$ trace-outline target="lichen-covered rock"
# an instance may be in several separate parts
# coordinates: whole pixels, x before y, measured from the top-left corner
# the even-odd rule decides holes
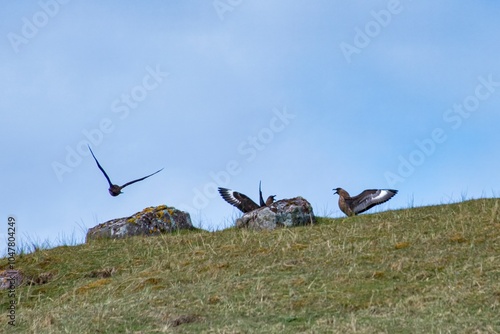
[[[142,235],[149,236],[172,232],[184,229],[194,229],[189,213],[181,211],[172,207],[167,207],[165,204],[160,206],[147,208],[129,217],[114,219],[98,225],[88,230],[86,237],[87,242],[92,239],[104,238],[113,239],[123,238],[133,236]]]
[[[0,290],[9,289],[13,289],[19,286],[23,282],[24,278],[24,276],[21,271],[12,269],[13,270],[6,270],[0,271]]]
[[[301,197],[296,197],[291,199],[284,199],[275,202],[269,206],[260,208],[256,210],[246,213],[241,217],[236,220],[236,226],[240,228],[248,228],[258,230],[266,229],[271,230],[280,227],[290,227],[316,223],[312,207],[308,201]]]

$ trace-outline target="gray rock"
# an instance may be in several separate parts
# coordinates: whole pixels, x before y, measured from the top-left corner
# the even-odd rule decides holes
[[[12,269],[13,270],[4,270],[0,272],[0,290],[9,289],[14,289],[19,286],[20,286],[24,279],[24,276],[21,271]]]
[[[102,238],[115,239],[141,235],[149,236],[164,233],[169,233],[184,229],[194,229],[189,213],[178,210],[172,207],[168,207],[165,205],[154,207],[149,207],[131,216],[123,218],[115,219],[106,222],[89,229],[86,236],[86,241]]]
[[[267,207],[263,207],[253,211],[246,213],[241,217],[236,220],[236,227],[243,228],[248,228],[258,230],[266,229],[271,230],[280,227],[290,227],[316,223],[312,207],[308,201],[301,197],[296,197],[291,199],[285,199],[277,201]]]

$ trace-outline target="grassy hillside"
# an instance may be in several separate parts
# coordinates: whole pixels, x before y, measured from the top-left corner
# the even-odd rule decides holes
[[[432,333],[443,332],[500,333],[500,220],[499,199],[484,199],[455,204],[400,210],[342,219],[319,219],[319,225],[264,232],[230,229],[214,233],[192,232],[148,238],[94,242],[84,245],[41,250],[18,258],[15,266],[29,275],[35,284],[18,288],[17,330],[27,333],[184,333],[199,332],[222,333],[336,332],[379,333]],[[7,294],[1,293],[2,331],[8,332],[6,316]],[[0,269],[6,269],[6,259],[0,259]]]

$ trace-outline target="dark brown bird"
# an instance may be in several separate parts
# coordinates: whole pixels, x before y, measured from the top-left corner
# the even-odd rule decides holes
[[[339,194],[339,208],[348,216],[353,216],[366,211],[375,206],[383,203],[387,201],[397,194],[398,190],[388,189],[371,189],[365,190],[357,196],[351,197],[348,192],[341,188],[334,188],[335,194]]]
[[[88,147],[93,157],[97,164],[98,168],[99,168],[106,178],[109,184],[109,189],[108,189],[111,196],[117,196],[123,192],[121,190],[127,186],[132,184],[143,180],[163,170],[163,168],[151,174],[141,178],[129,182],[121,186],[115,185],[117,184],[112,184],[111,180],[110,179],[102,167],[99,163],[90,147],[89,145]]]
[[[250,212],[255,210],[261,207],[267,206],[272,204],[276,195],[269,196],[265,203],[262,196],[260,184],[259,183],[259,188],[260,206],[252,200],[247,196],[243,194],[230,189],[219,187],[218,190],[223,199],[230,204],[234,206],[244,213]]]
[[[271,205],[274,202],[276,195],[274,195],[268,196],[267,200],[264,202],[261,189],[261,180],[259,183],[259,192],[260,206],[262,207]]]

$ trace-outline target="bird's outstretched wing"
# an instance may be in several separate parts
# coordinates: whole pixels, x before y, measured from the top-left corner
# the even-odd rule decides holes
[[[244,213],[252,211],[257,209],[260,207],[256,203],[247,196],[243,194],[230,189],[218,187],[218,191],[225,201],[234,206]]]
[[[260,206],[262,207],[266,206],[266,204],[263,199],[261,188],[261,181],[259,181],[259,192]]]
[[[93,157],[96,162],[98,167],[104,175],[106,178],[108,182],[110,187],[113,185],[110,179],[102,167],[99,163],[94,154],[89,145],[88,146],[88,147]]]
[[[163,168],[151,174],[141,178],[125,183],[121,188],[123,188],[134,183],[141,181],[153,175],[158,173],[163,170]]]
[[[368,210],[373,207],[377,205],[381,204],[387,201],[393,197],[398,191],[391,189],[369,189],[364,191],[360,194],[345,200],[355,214],[358,214]]]

